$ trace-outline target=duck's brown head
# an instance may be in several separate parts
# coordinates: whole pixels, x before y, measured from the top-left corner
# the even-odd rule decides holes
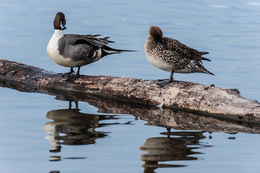
[[[57,30],[62,30],[66,29],[65,24],[66,26],[66,21],[64,13],[60,12],[58,12],[55,17],[54,20],[53,25],[54,23],[54,29]],[[62,28],[61,26],[62,24]]]
[[[161,42],[163,37],[163,33],[161,29],[157,26],[151,26],[149,30],[150,37],[151,37],[156,41]]]

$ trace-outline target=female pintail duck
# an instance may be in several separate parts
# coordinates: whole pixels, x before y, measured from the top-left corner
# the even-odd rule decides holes
[[[170,72],[170,82],[173,81],[173,73],[192,73],[196,72],[209,74],[214,75],[214,74],[210,72],[205,68],[204,68],[202,64],[202,60],[211,61],[208,59],[201,56],[205,54],[208,54],[208,52],[201,52],[185,45],[174,39],[166,37],[163,37],[163,33],[161,29],[157,26],[151,26],[149,30],[149,36],[145,43],[144,48],[148,61],[154,66],[162,70]]]
[[[47,47],[47,52],[49,57],[56,63],[62,66],[71,67],[69,75],[74,72],[73,67],[78,67],[78,70],[76,74],[78,77],[80,72],[80,67],[97,61],[103,57],[110,54],[119,53],[123,51],[129,51],[127,50],[121,50],[112,48],[106,45],[109,43],[113,43],[114,42],[109,40],[108,41],[109,37],[99,38],[100,34],[94,35],[90,35],[92,34],[87,35],[69,34],[63,34],[62,31],[66,29],[65,24],[66,26],[66,21],[65,16],[62,12],[58,12],[55,17],[53,22],[55,31],[50,40]]]

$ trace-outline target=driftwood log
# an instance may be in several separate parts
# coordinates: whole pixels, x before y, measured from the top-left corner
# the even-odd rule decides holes
[[[260,103],[256,101],[247,99],[242,97],[237,89],[222,89],[213,85],[209,86],[195,83],[179,81],[175,81],[162,87],[158,85],[156,80],[146,80],[130,78],[126,78],[107,76],[89,76],[85,75],[73,81],[69,81],[67,75],[53,73],[39,68],[23,64],[2,59],[0,59],[0,79],[3,83],[13,87],[20,86],[28,91],[35,92],[49,93],[49,91],[56,93],[74,93],[72,95],[79,95],[86,97],[90,95],[108,99],[118,100],[118,101],[137,104],[163,107],[164,108],[185,110],[191,113],[198,113],[203,115],[221,118],[231,119],[245,122],[260,123]]]
[[[60,110],[50,110],[46,115],[46,117],[55,121],[62,120],[67,121],[67,125],[76,120],[72,121],[70,117],[77,118],[75,119],[80,121],[77,123],[85,123],[85,119],[89,119],[85,116],[97,116],[94,114],[85,114],[80,112],[80,105],[76,108],[79,112],[77,113],[74,111],[72,101],[78,101],[87,102],[97,108],[99,113],[108,113],[113,117],[117,116],[112,114],[128,114],[133,115],[136,119],[139,118],[143,120],[147,121],[147,125],[175,128],[174,129],[178,130],[195,130],[211,132],[219,132],[234,133],[238,132],[251,133],[255,133],[260,134],[260,125],[257,123],[251,123],[223,118],[218,118],[212,117],[205,115],[184,111],[178,109],[174,109],[167,108],[161,109],[157,107],[146,105],[136,104],[109,99],[101,98],[97,96],[91,95],[83,95],[79,93],[71,92],[60,92],[62,91],[46,88],[31,88],[24,84],[18,84],[14,82],[8,82],[0,80],[0,86],[18,90],[24,92],[33,92],[46,93],[51,95],[55,95],[57,100],[68,101],[68,108]],[[99,122],[97,122],[98,127]]]
[[[75,108],[79,111],[77,112],[73,108],[73,104],[71,104],[71,101],[80,101],[87,102],[92,105],[98,108],[98,112],[103,113],[108,113],[112,117],[116,117],[112,114],[129,114],[141,119],[147,121],[147,125],[167,127],[173,128],[179,130],[195,130],[213,132],[219,132],[234,133],[238,132],[251,133],[256,133],[260,134],[260,123],[254,123],[245,122],[242,120],[231,120],[227,118],[220,117],[216,118],[209,115],[202,114],[189,111],[185,111],[178,109],[174,109],[166,108],[162,109],[155,106],[119,101],[113,99],[105,98],[101,98],[100,96],[84,94],[70,91],[66,92],[50,88],[34,86],[29,86],[24,83],[18,83],[15,81],[0,80],[0,86],[18,90],[22,92],[35,92],[47,94],[51,95],[55,95],[57,100],[68,101],[69,103],[67,109],[57,110],[49,110],[45,117],[52,119],[56,122],[62,121],[64,125],[72,123],[70,122],[78,121],[78,124],[85,124],[79,126],[80,129],[83,125],[86,129],[85,120],[90,118],[85,116],[95,117],[100,116],[81,113],[80,110],[80,106]],[[96,126],[99,126],[99,121],[97,121]],[[91,120],[87,120],[88,122]]]

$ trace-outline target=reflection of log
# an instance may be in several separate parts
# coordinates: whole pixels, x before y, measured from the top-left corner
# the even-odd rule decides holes
[[[240,97],[238,90],[231,90],[223,89],[213,86],[208,86],[188,82],[176,81],[161,88],[156,83],[156,81],[106,76],[82,76],[73,82],[66,81],[67,77],[63,75],[51,73],[35,67],[0,59],[0,79],[7,81],[11,81],[17,84],[22,84],[31,89],[32,90],[39,90],[41,88],[54,89],[58,91],[69,91],[87,95],[89,94],[122,101],[152,105],[162,105],[169,108],[179,108],[213,115],[219,117],[223,117],[245,121],[254,122],[260,122],[260,103]]]
[[[89,98],[88,103],[94,106],[99,108],[99,112],[103,113],[126,114],[131,114],[144,120],[147,121],[149,125],[161,126],[166,127],[171,127],[175,129],[184,130],[198,130],[212,132],[224,132],[233,133],[237,132],[254,133],[260,133],[260,124],[247,123],[240,121],[231,120],[219,118],[211,117],[193,113],[180,110],[175,110],[164,108],[166,109],[161,109],[154,107],[145,108],[137,105],[124,104],[122,103],[107,101],[108,102],[95,100]]]

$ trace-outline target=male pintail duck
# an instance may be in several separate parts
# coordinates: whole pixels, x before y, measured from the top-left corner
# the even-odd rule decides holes
[[[47,47],[47,51],[48,55],[53,61],[61,66],[70,67],[70,74],[74,72],[73,67],[78,67],[78,70],[75,76],[79,76],[80,71],[80,67],[97,61],[105,56],[110,54],[119,53],[125,51],[130,51],[128,50],[124,50],[116,49],[112,48],[107,45],[109,43],[113,43],[113,41],[107,40],[110,38],[108,37],[99,38],[99,34],[95,35],[91,35],[65,34],[64,35],[62,31],[66,29],[65,24],[66,26],[66,21],[65,16],[62,12],[58,12],[55,17],[53,22],[55,31],[50,40]]]
[[[189,47],[174,39],[166,37],[163,37],[163,33],[161,29],[157,26],[151,26],[149,30],[149,36],[145,43],[144,48],[148,61],[154,66],[162,70],[170,72],[170,82],[173,81],[173,73],[192,73],[196,72],[209,74],[214,75],[214,74],[208,71],[202,64],[202,60],[211,61],[208,59],[201,56],[209,53],[207,52],[201,52],[195,49]]]

